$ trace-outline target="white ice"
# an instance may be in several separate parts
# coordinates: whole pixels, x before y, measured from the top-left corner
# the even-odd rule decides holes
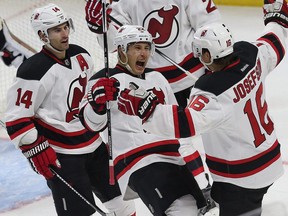
[[[287,128],[288,116],[288,78],[287,55],[284,61],[279,66],[274,73],[269,76],[266,83],[267,87],[267,99],[270,110],[270,114],[274,120],[277,134],[282,145],[282,153],[284,161],[285,173],[270,189],[264,199],[263,204],[263,216],[288,216],[288,153],[288,149],[287,145],[288,141],[288,132]],[[220,11],[222,12],[223,22],[229,26],[233,33],[236,40],[246,40],[250,41],[256,39],[261,32],[263,28],[262,9],[259,7],[239,7],[219,6]],[[52,200],[50,194],[46,197],[15,209],[0,214],[0,216],[56,216]],[[136,200],[137,208],[137,216],[147,216],[151,215],[147,209],[140,200]],[[23,181],[29,181],[29,179],[21,179],[17,184],[23,184]],[[22,193],[21,189],[18,193]]]

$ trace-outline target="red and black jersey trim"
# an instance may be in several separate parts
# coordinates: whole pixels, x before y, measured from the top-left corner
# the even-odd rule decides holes
[[[19,136],[20,135],[25,133],[35,127],[34,124],[32,116],[31,118],[27,117],[28,118],[22,118],[14,121],[8,122],[6,122],[6,126],[8,134],[9,135],[11,140],[12,140]]]
[[[194,153],[184,157],[184,161],[186,162],[186,165],[191,172],[193,176],[196,176],[205,171],[204,169],[202,160],[200,155],[198,151],[195,151]]]
[[[179,141],[177,140],[163,140],[165,141],[161,141],[147,144],[140,147],[134,149],[122,155],[119,155],[114,161],[114,165],[115,175],[117,179],[118,179],[126,173],[132,167],[139,161],[145,157],[154,154],[170,156],[179,157],[180,155],[178,151],[179,147]]]
[[[267,42],[274,50],[277,56],[277,66],[283,58],[285,54],[285,50],[279,38],[273,33],[269,33],[267,34],[266,34],[257,40],[258,41],[262,41],[260,40]]]
[[[50,144],[61,147],[61,148],[72,149],[80,148],[91,145],[91,144],[99,138],[99,133],[91,131],[88,130],[83,127],[83,129],[78,131],[72,132],[68,132],[60,130],[45,123],[41,121],[37,120],[35,123],[35,125],[39,133],[40,134],[47,138]]]
[[[159,72],[167,79],[169,83],[173,83],[178,81],[186,77],[187,75],[181,70],[175,66],[173,65],[170,66],[158,68],[155,68],[155,70]],[[192,74],[194,72],[198,70],[203,67],[203,65],[198,58],[194,58],[193,53],[192,53],[185,57],[185,59],[181,62],[179,63],[179,67],[180,66],[184,69]]]
[[[240,160],[232,161],[228,161],[223,159],[217,158],[207,155],[206,156],[206,162],[209,169],[211,173],[228,178],[238,178],[247,177],[255,174],[263,170],[280,158],[281,155],[280,150],[280,144],[276,140],[272,147],[259,154],[252,157]]]
[[[43,46],[42,50],[29,58],[23,62],[20,66],[17,71],[17,77],[28,80],[41,80],[41,79],[50,69],[52,67],[56,64],[59,64],[63,66],[71,69],[71,63],[70,66],[65,65],[62,60],[58,59],[56,56],[46,49]],[[66,59],[70,62],[72,57],[82,53],[86,53],[89,55],[87,51],[81,47],[77,45],[69,44],[69,48],[66,52]]]
[[[175,137],[178,138],[183,138],[190,137],[194,135],[195,135],[195,130],[193,120],[191,115],[188,109],[187,108],[183,108],[175,105],[172,106],[174,123]]]

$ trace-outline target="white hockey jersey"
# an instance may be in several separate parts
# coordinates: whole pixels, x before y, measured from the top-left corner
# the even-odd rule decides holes
[[[66,58],[62,61],[44,48],[38,53],[26,60],[19,68],[14,82],[8,92],[8,102],[6,116],[6,123],[8,134],[17,147],[21,143],[21,139],[33,130],[37,129],[39,135],[43,135],[47,138],[50,144],[57,153],[74,154],[89,153],[94,151],[101,143],[102,141],[98,133],[93,133],[84,128],[78,117],[79,105],[85,93],[85,90],[88,80],[92,75],[94,66],[92,59],[86,50],[76,45],[71,45],[66,52]]]
[[[204,68],[199,59],[193,57],[192,48],[192,40],[196,29],[206,24],[215,22],[220,20],[220,14],[218,10],[215,6],[212,0],[201,1],[185,0],[167,0],[163,1],[155,0],[150,1],[136,0],[122,0],[111,4],[112,11],[110,15],[122,24],[127,24],[140,25],[146,28],[152,34],[157,49],[163,53],[197,78],[204,74]],[[174,93],[188,88],[194,85],[195,80],[188,76],[175,66],[166,60],[156,52],[149,60],[147,67],[152,68],[161,73],[167,79],[171,86]],[[108,46],[111,51],[115,49],[113,42],[116,32],[117,25],[112,19],[112,25],[109,26],[108,33],[108,42],[110,42]],[[103,46],[102,35],[99,35],[99,44]]]
[[[127,187],[130,175],[135,171],[152,163],[159,162],[164,162],[182,165],[185,164],[178,151],[179,147],[179,142],[176,138],[168,139],[165,137],[146,133],[143,131],[142,120],[134,116],[127,116],[118,110],[117,101],[110,101],[112,137],[112,150],[113,154],[115,175],[119,183],[122,192],[126,198],[131,196]],[[109,70],[110,76],[116,78],[120,83],[120,90],[123,90],[129,87],[129,83],[133,82],[147,90],[151,90],[155,87],[156,90],[163,92],[165,97],[164,99],[166,104],[177,104],[175,97],[169,84],[165,78],[160,73],[145,68],[145,75],[141,78],[134,76],[125,68],[119,65],[114,68]],[[104,123],[99,122],[101,116],[97,115],[85,100],[81,105],[81,112],[84,117],[84,121],[87,127],[94,131],[100,131],[104,129],[107,122],[107,115],[103,115],[102,118]],[[105,70],[101,70],[90,79],[88,86],[93,85],[98,78],[105,77]],[[104,140],[108,140],[106,131],[104,131]]]
[[[201,134],[206,154],[206,161],[214,181],[231,183],[246,188],[259,188],[267,186],[271,184],[283,174],[283,167],[281,159],[280,146],[276,137],[273,123],[269,115],[267,104],[265,98],[265,94],[264,81],[267,76],[282,59],[285,53],[285,43],[284,30],[278,25],[270,22],[265,28],[264,34],[254,43],[250,43],[242,41],[234,44],[235,62],[222,70],[202,77],[196,82],[191,94],[191,99],[187,109],[181,109],[176,106],[158,105],[153,114],[148,120],[145,125],[145,129],[151,132],[169,137],[186,137]]]

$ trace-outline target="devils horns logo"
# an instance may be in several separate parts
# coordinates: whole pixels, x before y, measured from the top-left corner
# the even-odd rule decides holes
[[[157,10],[152,11],[147,15],[143,21],[143,26],[147,29],[154,39],[154,44],[155,42],[156,47],[161,48],[167,47],[173,43],[175,41],[179,34],[179,24],[176,18],[175,19],[176,16],[179,12],[179,8],[175,5],[170,5],[161,8]]]
[[[67,100],[68,110],[66,114],[66,122],[71,122],[73,119],[78,118],[79,108],[80,103],[85,93],[85,88],[87,84],[87,78],[85,73],[82,73],[79,77],[72,82],[69,88],[69,92]]]
[[[72,81],[69,87],[68,97],[67,98],[67,102],[68,110],[66,114],[66,122],[70,122],[74,119],[78,117],[79,107],[81,101],[84,96],[87,83],[87,74],[85,73],[86,69],[90,69],[88,64],[82,55],[81,54],[76,56],[76,58],[79,64],[80,70],[81,68],[82,73],[80,73],[79,77]]]

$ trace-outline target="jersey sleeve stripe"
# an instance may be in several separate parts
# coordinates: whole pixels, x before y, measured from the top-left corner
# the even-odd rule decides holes
[[[175,136],[176,138],[180,138],[180,129],[179,125],[178,112],[178,108],[175,104],[173,107],[172,105],[173,118],[174,122]]]
[[[185,114],[186,114],[189,126],[188,128],[190,129],[190,136],[194,136],[195,134],[195,129],[192,116],[190,112],[189,113],[189,109],[186,108],[185,110]]]
[[[195,130],[192,117],[188,109],[184,109],[181,107],[177,106],[173,106],[173,114],[175,133],[175,137],[178,138],[182,138],[189,137],[195,135]]]
[[[35,127],[33,121],[32,123],[31,118],[22,118],[15,121],[6,122],[7,131],[9,135],[11,140],[13,140],[17,137],[20,136],[30,130]]]
[[[275,34],[271,33],[268,34],[264,35],[260,38],[259,37],[258,41],[264,41],[270,45],[273,49],[275,52],[277,56],[277,66],[279,63],[283,58],[285,54],[285,50],[280,40]]]

